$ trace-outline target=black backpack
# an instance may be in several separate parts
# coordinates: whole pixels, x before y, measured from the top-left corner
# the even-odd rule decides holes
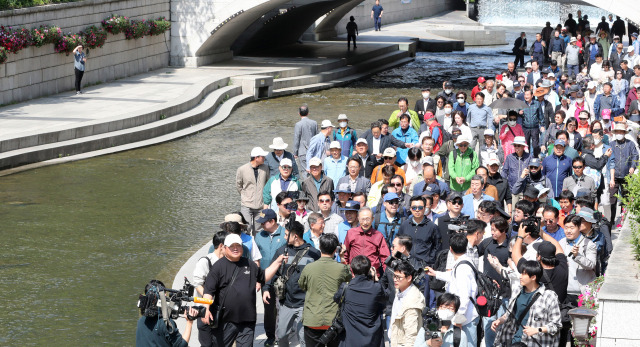
[[[435,261],[433,265],[433,269],[437,271],[446,271],[446,266],[449,249],[443,249],[437,253]],[[434,277],[430,277],[429,281],[430,289],[431,289],[437,292],[445,292],[446,281],[439,280]]]
[[[457,267],[461,264],[467,264],[473,269],[475,276],[477,286],[476,299],[470,297],[478,313],[481,317],[491,317],[496,315],[501,305],[500,291],[497,284],[490,278],[483,273],[480,273],[470,261],[462,260],[454,269],[454,277]]]

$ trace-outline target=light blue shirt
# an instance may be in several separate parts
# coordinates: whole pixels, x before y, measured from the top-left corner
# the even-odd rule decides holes
[[[470,128],[485,127],[489,129],[493,129],[493,114],[491,108],[485,105],[479,107],[474,103],[468,107],[467,116],[467,120]]]
[[[329,144],[329,138],[322,133],[318,133],[310,139],[309,147],[306,154],[307,164],[307,169],[310,169],[309,163],[312,158],[316,157],[322,160],[326,157],[326,150]]]
[[[323,162],[323,168],[324,174],[333,180],[334,185],[334,189],[337,188],[338,180],[346,175],[346,167],[348,158],[344,156],[340,156],[342,157],[336,161],[333,157],[326,157]]]

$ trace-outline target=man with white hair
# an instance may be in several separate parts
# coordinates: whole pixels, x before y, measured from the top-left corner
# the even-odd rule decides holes
[[[627,49],[627,54],[624,59],[627,60],[630,66],[635,66],[640,64],[640,56],[633,46],[629,46]]]

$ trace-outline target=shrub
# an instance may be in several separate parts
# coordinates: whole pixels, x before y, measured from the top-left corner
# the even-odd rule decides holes
[[[628,175],[625,179],[628,192],[627,196],[624,198],[617,196],[621,201],[621,205],[626,209],[625,218],[631,217],[635,223],[632,223],[632,235],[631,240],[635,256],[637,260],[640,260],[640,230],[637,229],[640,222],[640,199],[636,198],[640,196],[640,175],[634,175]]]
[[[110,33],[115,35],[125,31],[130,25],[130,21],[128,17],[117,15],[112,14],[111,17],[105,19],[101,23],[105,30]]]
[[[55,47],[55,52],[60,53],[64,53],[68,55],[79,45],[85,45],[83,37],[78,34],[69,34],[61,37],[61,39],[56,42]]]
[[[149,31],[150,35],[160,35],[164,33],[166,31],[170,29],[171,25],[170,21],[166,20],[165,16],[160,18],[148,22],[149,24],[150,29]]]
[[[106,41],[107,37],[107,33],[105,29],[94,26],[90,26],[80,33],[80,34],[84,39],[86,47],[91,49],[96,48],[102,47]]]
[[[62,36],[62,32],[60,28],[56,26],[40,26],[40,27],[32,30],[32,41],[33,45],[37,47],[41,47],[47,44],[53,44],[60,40]]]
[[[7,52],[6,48],[0,46],[0,64],[2,64],[6,62],[8,58],[7,56]]]
[[[6,27],[2,26],[0,29],[0,46],[4,47],[8,52],[15,53],[27,47],[32,44],[32,37],[31,33],[28,29],[22,28],[15,29],[11,27]]]
[[[125,39],[136,39],[141,38],[149,34],[150,28],[147,21],[143,20],[131,20],[130,25],[125,31]]]

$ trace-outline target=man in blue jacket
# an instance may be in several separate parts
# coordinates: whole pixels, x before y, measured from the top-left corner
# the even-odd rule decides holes
[[[533,90],[526,90],[524,93],[524,100],[527,106],[527,107],[519,112],[523,117],[523,130],[525,135],[526,143],[532,147],[534,157],[537,157],[540,152],[539,143],[540,133],[544,133],[545,130],[544,125],[544,116],[541,110],[539,102],[533,98]]]
[[[615,141],[610,142],[613,151],[615,167],[614,177],[611,181],[610,186],[611,220],[615,224],[617,202],[616,193],[620,192],[621,196],[626,197],[628,192],[625,186],[625,176],[634,174],[638,164],[639,155],[634,143],[625,138],[627,127],[625,123],[616,123],[614,129]]]
[[[516,183],[524,170],[528,167],[530,159],[530,154],[524,151],[528,144],[526,144],[525,137],[521,136],[516,136],[512,144],[515,151],[506,157],[502,170],[501,176],[505,178],[508,182],[510,190],[513,191]],[[520,200],[521,195],[517,194],[512,194],[512,207]]]
[[[544,158],[543,163],[543,174],[551,181],[552,189],[554,196],[559,196],[560,192],[562,191],[564,179],[571,174],[572,164],[572,160],[564,154],[566,143],[562,140],[556,140],[554,143],[554,149],[553,154]]]
[[[606,109],[611,110],[610,116],[612,119],[617,116],[624,112],[624,107],[621,107],[619,99],[611,93],[612,89],[612,85],[609,81],[603,84],[603,94],[598,94],[594,102],[594,113],[597,120],[602,119],[602,111]]]

